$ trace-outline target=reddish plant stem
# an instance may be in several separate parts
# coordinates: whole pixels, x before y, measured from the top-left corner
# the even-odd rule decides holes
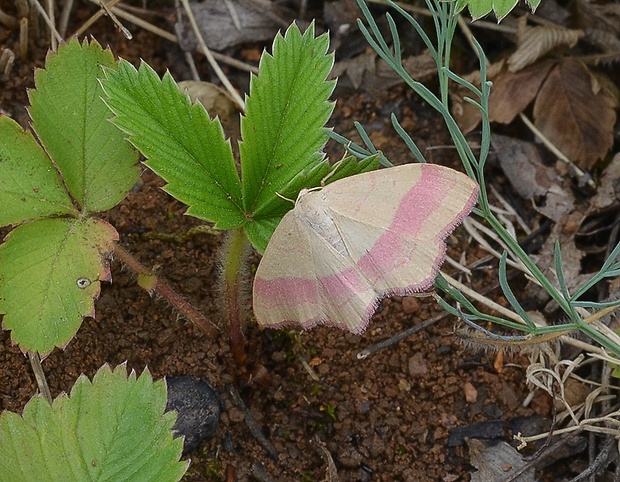
[[[243,280],[242,266],[246,257],[247,239],[242,229],[237,229],[229,231],[227,241],[223,247],[224,251],[224,286],[226,309],[229,324],[230,334],[230,344],[231,352],[236,363],[240,367],[245,365],[245,340],[241,326],[241,309],[240,305],[241,291]]]
[[[192,322],[210,338],[215,339],[219,334],[218,329],[199,311],[195,308],[182,296],[169,285],[165,280],[158,276],[139,262],[134,256],[118,244],[115,244],[115,254],[118,260],[124,264],[137,274],[155,278],[155,282],[148,291],[154,291],[167,301],[183,316]]]

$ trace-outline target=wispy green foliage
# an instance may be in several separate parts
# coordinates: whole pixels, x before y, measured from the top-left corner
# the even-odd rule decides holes
[[[440,89],[439,97],[422,84],[414,80],[403,66],[399,47],[400,41],[395,21],[388,12],[386,16],[395,48],[391,48],[363,0],[357,0],[368,24],[359,23],[365,37],[378,54],[400,75],[407,84],[443,117],[466,172],[480,184],[478,208],[474,210],[492,229],[507,249],[499,261],[499,282],[506,298],[518,316],[516,320],[508,320],[482,312],[462,293],[453,287],[441,276],[436,279],[435,286],[460,304],[454,308],[446,300],[439,300],[442,307],[485,335],[488,341],[506,344],[527,342],[533,343],[546,341],[578,329],[616,356],[620,356],[620,344],[605,329],[593,322],[598,318],[594,315],[585,319],[577,308],[600,309],[599,315],[620,305],[620,301],[596,303],[581,299],[595,284],[620,272],[620,243],[616,246],[600,270],[574,292],[570,293],[564,279],[561,251],[558,244],[554,254],[555,281],[548,278],[523,249],[497,218],[491,207],[485,185],[485,167],[490,148],[491,131],[488,110],[488,102],[492,83],[486,79],[486,58],[480,45],[474,40],[480,62],[480,89],[450,70],[450,51],[456,27],[456,9],[460,5],[438,0],[427,0],[427,5],[432,12],[437,36],[436,43],[432,41],[413,17],[393,2],[388,0],[388,4],[400,13],[421,37],[437,64]],[[567,322],[547,327],[540,326],[533,321],[518,301],[508,282],[506,267],[509,258],[522,265],[528,276],[536,281],[557,304],[567,318]],[[453,81],[468,89],[471,97],[465,99],[480,110],[482,121],[481,135],[478,150],[475,154],[467,139],[450,113],[448,89],[449,81]],[[497,335],[483,327],[481,322],[489,322],[518,331],[517,337]],[[393,117],[394,126],[417,158],[422,154]],[[358,151],[361,146],[354,146]]]

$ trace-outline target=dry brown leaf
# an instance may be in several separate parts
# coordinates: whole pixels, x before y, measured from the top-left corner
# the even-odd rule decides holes
[[[361,33],[357,27],[357,19],[359,15],[359,10],[355,0],[343,0],[335,2],[324,2],[323,7],[323,16],[327,30],[330,32],[330,50],[338,52],[339,58],[350,58],[362,52],[365,48],[365,42],[362,42]]]
[[[179,89],[183,92],[188,94],[193,102],[199,101],[205,107],[211,118],[218,117],[227,119],[240,113],[235,102],[227,91],[212,83],[204,81],[189,81],[182,81],[178,82]]]
[[[208,47],[213,50],[220,51],[238,45],[249,42],[271,41],[279,30],[284,30],[294,17],[294,13],[286,11],[270,2],[255,2],[247,0],[236,0],[231,3],[233,11],[229,10],[226,2],[206,2],[198,4],[194,3],[191,7],[200,31]],[[184,51],[194,51],[197,46],[197,41],[185,13],[182,10],[175,25],[175,30],[179,39],[179,44]]]
[[[617,205],[620,198],[620,153],[616,153],[609,164],[602,173],[600,184],[595,196],[591,199],[591,209],[589,215],[608,208],[614,205]]]
[[[574,59],[564,59],[551,70],[546,80],[540,89],[534,105],[534,116],[536,127],[571,160],[581,168],[589,169],[595,165],[596,161],[606,155],[613,143],[613,129],[616,118],[615,108],[618,102],[606,89],[600,88],[600,84],[584,64]]]
[[[371,94],[376,94],[404,82],[402,78],[378,56],[374,50],[369,49],[364,53],[355,57],[337,62],[330,74],[330,78],[339,78],[338,88],[351,87],[355,89],[361,88]],[[416,81],[425,82],[432,76],[436,74],[436,64],[428,51],[421,54],[403,59],[403,65],[405,69]]]
[[[536,17],[540,18],[557,25],[564,26],[568,25],[571,15],[566,6],[566,2],[564,2],[553,0],[547,0],[540,3],[536,10]]]
[[[471,474],[471,482],[483,482],[504,480],[527,464],[522,455],[517,452],[514,448],[507,443],[502,441],[486,441],[474,439],[466,439],[469,450],[470,464],[479,470]],[[533,466],[523,473],[519,475],[517,480],[524,482],[535,482],[535,467]]]
[[[620,4],[615,3],[597,4],[584,0],[575,1],[577,13],[575,19],[579,27],[583,29],[586,33],[588,41],[594,44],[604,52],[609,52],[620,51]]]
[[[545,195],[551,186],[556,183],[556,174],[553,169],[543,164],[539,148],[533,143],[498,134],[492,134],[491,143],[500,166],[513,187],[522,198],[528,200]]]
[[[330,78],[339,78],[338,87],[347,87],[343,77],[345,73],[351,86],[355,89],[359,89],[363,82],[365,73],[369,72],[372,76],[376,70],[376,64],[378,60],[377,53],[371,50],[367,51],[355,57],[336,62],[330,74]]]
[[[517,31],[518,45],[517,50],[508,58],[508,64],[510,72],[516,72],[535,62],[549,52],[558,47],[572,48],[585,33],[581,30],[574,30],[551,24],[542,26],[530,27],[526,25],[527,16],[519,18]]]
[[[491,141],[499,163],[506,176],[516,191],[522,198],[532,202],[535,209],[548,218],[559,223],[564,217],[574,209],[575,202],[574,197],[570,191],[562,186],[562,180],[553,167],[545,166],[542,161],[542,157],[539,149],[535,144],[506,136],[498,135],[493,135]]]
[[[580,207],[575,211],[568,213],[552,226],[550,233],[536,255],[530,255],[545,276],[557,286],[557,280],[554,265],[554,257],[556,242],[560,243],[562,258],[564,279],[569,292],[573,292],[593,275],[582,272],[582,261],[586,253],[577,247],[575,240],[575,233],[567,227],[571,226],[578,227],[585,215],[585,211]],[[542,312],[546,314],[554,312],[557,308],[556,301],[550,301],[548,292],[535,283],[528,282],[525,298],[533,300],[532,303],[548,303]]]
[[[516,73],[509,70],[504,70],[494,79],[489,100],[489,114],[490,120],[506,124],[512,122],[517,115],[525,109],[536,96],[541,85],[555,62],[551,60],[543,60],[525,68]]]

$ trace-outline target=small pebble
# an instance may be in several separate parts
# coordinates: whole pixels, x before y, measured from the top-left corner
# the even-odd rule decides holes
[[[342,450],[338,457],[338,460],[343,467],[348,469],[352,469],[360,467],[362,460],[362,455],[356,450],[352,447],[349,447]]]
[[[475,403],[477,401],[478,397],[478,393],[476,389],[470,382],[466,382],[463,387],[464,392],[466,401],[471,404]]]
[[[420,378],[425,376],[428,372],[428,367],[425,360],[423,355],[421,353],[417,353],[408,359],[408,369],[410,376],[416,378]]]
[[[198,380],[190,376],[176,376],[166,378],[167,394],[167,400],[166,411],[177,411],[177,419],[173,427],[177,434],[185,437],[183,453],[184,455],[195,450],[203,440],[209,439],[214,435],[218,425],[220,416],[220,401],[217,392],[204,380]]]
[[[402,298],[402,306],[404,313],[409,314],[416,313],[419,309],[420,304],[417,297],[411,296],[406,296]]]
[[[368,452],[371,458],[376,458],[380,456],[385,452],[386,448],[385,443],[382,438],[375,434],[374,434],[364,441],[364,445]]]
[[[400,379],[398,385],[399,391],[404,392],[409,392],[411,389],[411,385],[408,381],[404,379]]]
[[[244,421],[244,417],[243,412],[236,407],[231,407],[227,412],[228,417],[230,421],[235,423],[239,423]]]

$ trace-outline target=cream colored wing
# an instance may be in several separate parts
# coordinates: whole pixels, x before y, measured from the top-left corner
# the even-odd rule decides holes
[[[364,331],[380,299],[389,294],[401,294],[424,290],[431,285],[444,258],[446,248],[444,239],[469,212],[477,199],[477,185],[465,175],[444,167],[427,164],[413,164],[354,176],[336,182],[319,191],[310,192],[300,197],[294,209],[285,216],[273,235],[257,271],[254,286],[254,310],[258,321],[261,325],[274,327],[295,324],[308,328],[320,323],[334,325],[356,333]]]
[[[344,257],[304,222],[293,210],[286,214],[272,236],[256,273],[253,288],[253,305],[255,316],[261,326],[281,327],[296,323],[306,329],[319,324],[332,325],[355,332],[361,332],[360,320],[369,319],[376,307],[376,293],[349,258]]]
[[[431,164],[410,164],[351,177],[333,185],[336,189],[325,188],[322,193],[330,210],[329,216],[339,228],[340,234],[349,255],[380,296],[391,294],[403,294],[424,290],[431,285],[445,257],[445,239],[470,211],[477,199],[478,185],[467,176],[448,168]]]

